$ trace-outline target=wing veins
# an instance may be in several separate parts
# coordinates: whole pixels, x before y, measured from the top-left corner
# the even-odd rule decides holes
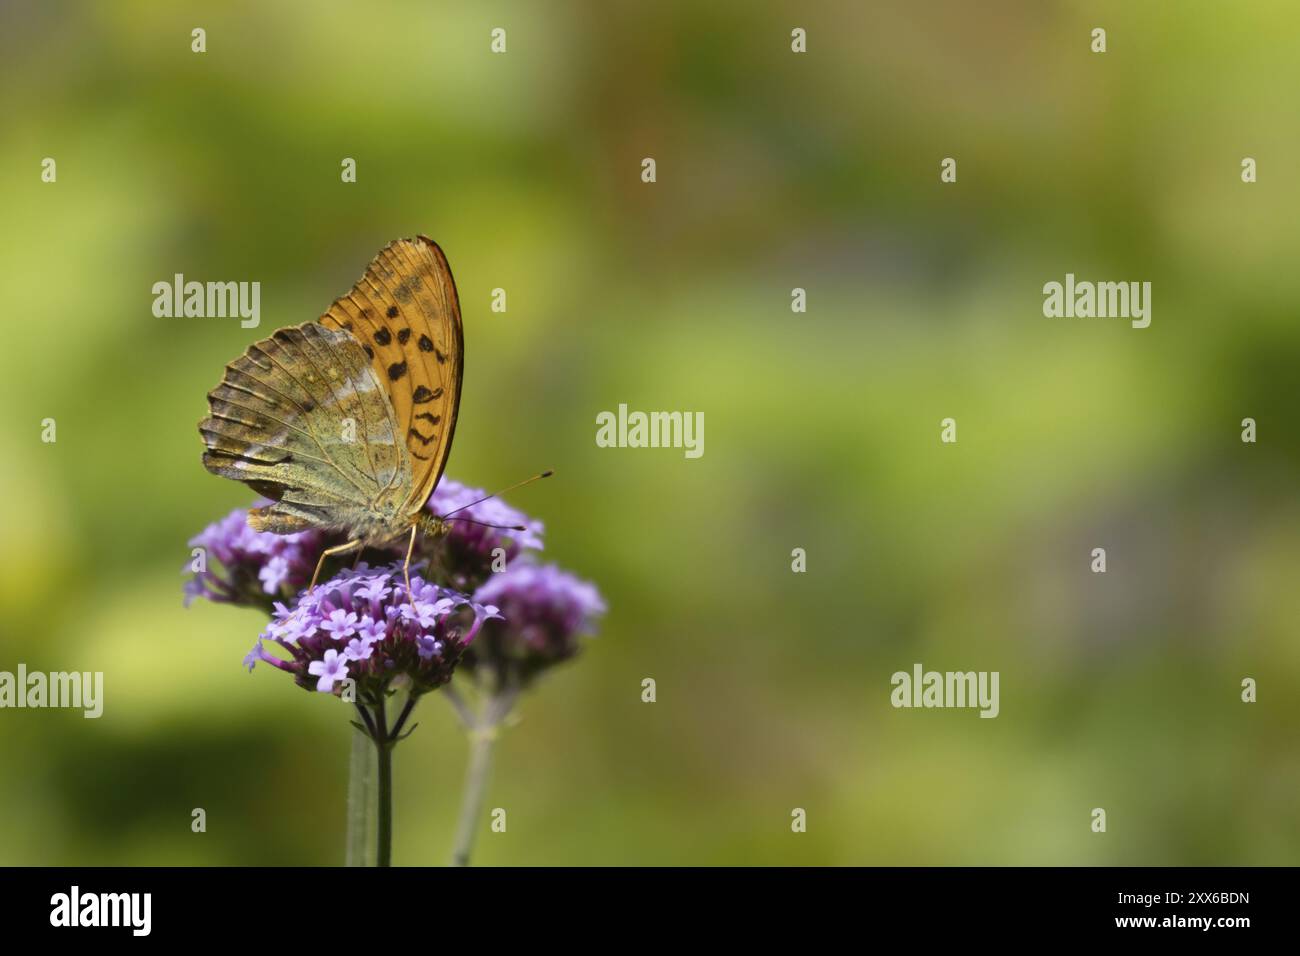
[[[361,420],[366,431],[363,446],[366,450],[365,460],[370,469],[373,487],[378,488],[379,484],[375,466],[369,455],[369,434],[367,417],[364,413],[365,405],[352,381],[348,378],[347,383],[351,390],[351,397],[347,405],[348,409],[359,409],[361,413],[350,417]],[[304,341],[311,341],[311,350],[314,354],[307,357],[320,376],[321,370],[316,357],[323,352],[328,359],[329,354],[323,345],[320,345],[304,331],[303,336]],[[322,375],[334,399],[334,404],[339,407],[344,407],[344,403],[330,378]],[[339,330],[340,334],[349,335],[345,330]],[[318,323],[306,323],[321,328]],[[369,371],[370,369],[368,362],[364,367]],[[372,498],[369,503],[374,503]]]
[[[327,314],[330,318],[335,305],[339,307],[353,324],[364,323],[368,328],[372,339],[378,326],[374,320],[365,316],[364,311],[374,312],[372,305],[359,305],[355,298],[355,285],[353,290],[338,298]],[[398,466],[393,469],[389,479],[380,492],[381,496],[389,492],[401,475],[401,455],[406,451],[403,437],[398,437],[398,424],[395,419],[396,411],[391,400],[385,400],[384,405],[391,433],[394,439],[394,448],[399,457]],[[350,303],[353,311],[349,312],[343,305],[344,302]],[[370,371],[378,377],[372,365],[367,364]],[[361,337],[353,335],[357,342],[361,343]]]
[[[366,493],[364,489],[350,476],[339,467],[338,463],[333,460],[328,451],[313,432],[311,436],[316,445],[327,458],[330,465],[344,477],[364,498]],[[296,383],[304,393],[310,396],[312,392],[303,385],[301,381],[271,353],[263,350],[264,354],[287,376]],[[290,399],[299,407],[305,421],[310,421],[310,416],[296,400]]]
[[[304,452],[292,451],[291,454],[295,457],[328,465],[346,479],[346,473],[341,470],[333,460],[328,457],[328,453],[311,434],[285,421],[238,404],[226,400],[226,404],[244,411],[248,411],[258,415],[262,415],[270,421],[304,435],[311,439],[327,457],[323,459]],[[248,423],[238,419],[233,419],[212,411],[211,418],[235,422],[251,428],[256,427],[256,423]],[[364,491],[361,487],[350,481],[358,491]]]

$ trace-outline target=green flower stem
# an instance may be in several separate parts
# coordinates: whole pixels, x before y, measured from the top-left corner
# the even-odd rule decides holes
[[[392,819],[392,748],[395,742],[389,737],[387,724],[386,701],[380,700],[375,707],[377,730],[375,741],[378,763],[378,794],[376,867],[391,867]]]
[[[452,858],[452,866],[468,866],[478,828],[490,776],[494,746],[501,726],[511,711],[517,695],[514,689],[506,688],[486,698],[480,712],[475,714],[449,686],[445,692],[460,715],[470,741],[470,753]]]
[[[387,700],[375,701],[368,705],[357,704],[357,711],[365,726],[355,725],[350,764],[346,861],[349,866],[391,866],[393,817],[392,812],[392,750],[411,731],[402,732],[418,698],[407,696],[403,708],[389,729]]]
[[[361,867],[374,865],[378,799],[376,750],[372,738],[364,730],[354,729],[351,744],[347,808],[346,866]]]
[[[492,754],[497,732],[495,728],[470,730],[469,735],[471,749],[452,860],[453,866],[468,866],[490,774]]]

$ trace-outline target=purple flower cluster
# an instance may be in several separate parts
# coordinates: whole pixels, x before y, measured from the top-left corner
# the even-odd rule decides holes
[[[197,598],[205,598],[214,602],[261,606],[269,609],[276,598],[290,596],[308,584],[321,550],[326,546],[325,535],[312,531],[288,535],[255,532],[247,526],[247,509],[237,509],[190,540],[190,548],[203,548],[201,569],[195,570],[195,558],[184,568],[193,574],[184,587],[185,605]]]
[[[479,502],[486,493],[443,477],[427,507],[438,516],[456,512],[441,540],[421,540],[426,576],[411,575],[414,599],[407,595],[401,567],[402,546],[365,551],[365,557],[390,567],[343,570],[304,594],[322,550],[342,540],[337,535],[315,532],[287,535],[254,532],[246,526],[247,511],[240,509],[207,528],[189,543],[205,550],[208,565],[185,584],[186,605],[196,598],[263,608],[274,617],[244,662],[251,668],[259,660],[291,673],[303,687],[335,694],[346,679],[356,680],[359,692],[378,693],[400,674],[411,678],[413,693],[423,693],[447,682],[461,657],[477,678],[522,686],[543,669],[573,656],[606,607],[595,587],[552,565],[533,564],[530,553],[542,549],[543,524],[494,498]]]
[[[500,619],[488,623],[475,646],[466,653],[463,666],[476,672],[488,669],[499,683],[512,682],[523,685],[543,669],[574,656],[579,649],[579,637],[594,632],[596,619],[606,611],[606,606],[595,586],[553,565],[538,565],[521,562],[493,576],[475,592],[474,600],[500,608]]]
[[[346,678],[356,682],[359,699],[377,699],[399,675],[410,680],[410,693],[414,697],[446,684],[463,652],[487,620],[500,617],[497,608],[477,602],[453,590],[437,586],[413,574],[411,578],[412,595],[407,594],[400,562],[387,568],[371,569],[362,563],[356,570],[346,570],[302,597],[292,610],[277,602],[273,618],[244,662],[251,670],[259,660],[293,674],[297,683],[307,689],[338,694]],[[267,649],[268,642],[290,655],[286,658]]]
[[[539,550],[543,548],[542,536],[544,528],[542,523],[511,507],[499,498],[486,498],[487,492],[443,477],[428,502],[427,509],[438,516],[456,513],[448,522],[449,533],[440,541],[426,543],[424,552],[444,574],[447,584],[469,592],[493,575],[494,563],[507,567],[527,549]],[[493,526],[524,526],[524,531],[504,530]]]

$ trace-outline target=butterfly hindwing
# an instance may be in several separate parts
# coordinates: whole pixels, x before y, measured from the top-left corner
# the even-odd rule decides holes
[[[244,482],[276,503],[253,512],[249,522],[255,529],[286,533],[312,527],[347,527],[384,497],[400,500],[409,497],[410,465],[392,408],[363,348],[350,334],[315,323],[280,330],[249,347],[245,354],[228,366],[222,381],[209,395],[210,415],[199,424],[206,447],[202,463],[213,473]]]
[[[390,242],[375,258],[350,293],[338,299],[320,320],[321,325],[342,330],[354,335],[382,387],[386,389],[395,417],[395,426],[411,463],[411,485],[401,513],[410,515],[422,508],[442,473],[454,434],[463,374],[463,335],[457,294],[447,260],[435,242],[422,236]]]

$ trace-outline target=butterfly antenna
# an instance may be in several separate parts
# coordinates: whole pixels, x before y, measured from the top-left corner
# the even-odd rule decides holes
[[[477,500],[460,507],[440,517],[444,520],[460,512],[492,498],[505,494],[538,480],[549,477],[554,474],[553,470],[547,470],[492,494],[487,495]]]
[[[453,517],[451,518],[445,518],[442,520],[453,520],[477,525],[500,530],[523,531],[529,530],[525,526],[519,525],[507,526],[492,524],[462,517]]]

